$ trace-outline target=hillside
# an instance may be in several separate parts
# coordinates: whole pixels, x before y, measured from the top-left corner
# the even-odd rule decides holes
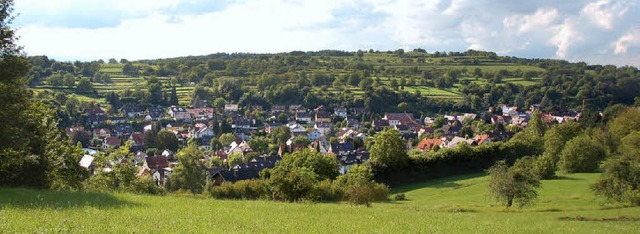
[[[158,77],[165,85],[165,92],[169,91],[170,85],[176,85],[178,96],[181,104],[188,105],[193,95],[194,85],[206,79],[208,75],[217,79],[232,79],[241,81],[246,91],[261,91],[257,79],[265,74],[277,76],[279,85],[296,84],[296,79],[290,79],[291,75],[322,73],[344,81],[341,85],[329,81],[324,88],[313,84],[311,92],[318,94],[334,94],[347,93],[360,98],[365,91],[357,82],[367,77],[389,87],[397,87],[396,91],[404,90],[413,93],[419,92],[426,97],[437,99],[459,99],[463,97],[460,89],[469,84],[490,84],[493,74],[500,74],[498,85],[511,84],[527,86],[540,83],[540,76],[546,69],[532,65],[528,65],[502,57],[496,57],[494,53],[484,52],[471,55],[460,53],[441,53],[432,54],[419,51],[411,51],[401,55],[390,52],[367,52],[355,57],[351,52],[338,56],[334,54],[324,55],[319,52],[299,56],[294,52],[283,54],[248,55],[238,58],[219,58],[214,55],[141,61],[132,63],[139,75],[132,75],[123,71],[124,63],[100,63],[97,72],[110,75],[112,83],[92,82],[98,95],[77,94],[74,89],[52,86],[45,81],[47,77],[43,77],[31,87],[37,92],[46,90],[63,92],[77,95],[81,100],[105,103],[104,94],[138,88],[144,90],[146,80],[152,76]],[[448,71],[455,71],[454,84],[439,84],[438,78],[444,80]],[[242,71],[232,71],[233,61],[239,61]],[[211,61],[222,61],[221,69],[210,65]],[[351,74],[357,74],[357,81],[349,80]],[[536,77],[523,78],[528,71]],[[77,80],[85,76],[78,72]],[[74,65],[76,70],[81,70],[80,65]],[[356,82],[351,85],[346,84],[350,82]]]
[[[0,188],[0,229],[4,232],[182,232],[194,233],[229,232],[257,233],[310,232],[335,233],[372,232],[395,233],[429,233],[433,232],[460,233],[464,232],[485,233],[629,233],[640,231],[640,207],[624,208],[612,206],[604,206],[589,191],[588,186],[594,182],[599,174],[572,174],[562,176],[559,180],[544,181],[537,204],[520,210],[513,208],[509,210],[496,206],[486,194],[487,177],[480,175],[468,175],[443,179],[396,188],[395,192],[405,192],[409,200],[398,202],[376,203],[370,208],[333,203],[285,203],[265,201],[232,201],[170,196],[146,196],[126,194],[93,194]],[[614,221],[598,220],[625,217]],[[590,221],[566,220],[577,218]]]

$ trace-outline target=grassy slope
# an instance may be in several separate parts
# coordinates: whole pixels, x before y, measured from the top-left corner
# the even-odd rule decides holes
[[[559,217],[585,216],[589,218],[640,217],[640,208],[618,208],[602,206],[587,188],[595,179],[598,174],[577,174],[564,177],[564,179],[544,182],[537,205],[520,210],[516,209],[506,210],[495,205],[486,194],[486,177],[479,175],[456,177],[396,188],[395,192],[405,192],[409,200],[400,202],[376,203],[371,208],[357,207],[336,203],[319,204],[287,203],[264,201],[223,201],[190,197],[160,196],[145,196],[126,194],[95,194],[37,191],[22,189],[0,189],[0,229],[4,232],[122,232],[261,232],[280,233],[284,232],[341,233],[361,232],[406,233],[426,233],[437,232],[458,233],[462,232],[487,233],[629,233],[640,231],[640,222],[624,221],[559,221]]]

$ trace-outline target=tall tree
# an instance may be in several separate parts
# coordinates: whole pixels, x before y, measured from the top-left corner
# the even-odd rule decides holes
[[[394,168],[400,167],[406,164],[409,158],[406,152],[405,145],[401,135],[399,131],[395,129],[387,129],[376,135],[374,139],[374,143],[370,150],[371,159],[373,163],[379,164],[387,167]]]
[[[179,151],[176,155],[179,162],[174,171],[170,176],[169,180],[172,187],[172,189],[185,189],[195,194],[197,193],[201,193],[205,184],[206,176],[204,163],[200,160],[203,158],[204,154],[195,143],[189,143],[188,146]]]
[[[172,132],[165,130],[163,130],[158,132],[156,139],[156,145],[159,150],[163,150],[168,149],[174,152],[178,149],[179,143],[177,138],[175,134]]]
[[[63,188],[78,188],[82,179],[89,175],[77,164],[82,154],[80,149],[71,145],[69,141],[57,127],[58,121],[54,112],[51,108],[32,98],[26,87],[26,81],[25,76],[28,70],[28,63],[21,51],[21,47],[15,43],[16,38],[15,33],[10,26],[12,20],[13,0],[2,0],[0,4],[0,107],[0,121],[4,125],[0,130],[0,186],[29,186]]]

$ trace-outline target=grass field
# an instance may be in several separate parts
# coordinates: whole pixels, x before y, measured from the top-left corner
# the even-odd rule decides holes
[[[207,233],[229,232],[254,233],[418,233],[636,233],[640,228],[640,221],[571,221],[562,219],[575,219],[592,220],[623,217],[640,218],[640,207],[630,208],[603,205],[589,191],[588,186],[597,178],[598,174],[574,174],[563,176],[560,180],[544,181],[537,205],[521,209],[505,209],[494,204],[486,192],[487,177],[480,175],[468,175],[409,185],[393,189],[397,192],[404,192],[409,200],[397,202],[375,203],[370,208],[350,206],[342,203],[286,203],[266,201],[241,201],[204,199],[196,197],[160,196],[146,196],[127,194],[101,194],[61,192],[0,188],[0,229],[3,233],[62,232],[74,232],[149,233],[154,232]]]

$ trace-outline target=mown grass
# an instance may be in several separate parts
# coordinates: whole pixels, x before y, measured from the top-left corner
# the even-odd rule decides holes
[[[560,180],[544,181],[537,204],[523,209],[506,209],[495,204],[486,192],[487,177],[479,174],[448,178],[394,188],[394,192],[404,192],[409,200],[396,202],[375,203],[371,208],[350,206],[342,203],[288,203],[265,201],[239,201],[206,199],[196,196],[147,196],[127,194],[105,194],[43,191],[39,190],[0,188],[0,230],[5,233],[22,232],[95,232],[121,233],[142,232],[216,233],[221,232],[262,233],[407,233],[617,233],[633,233],[640,229],[640,223],[635,218],[640,217],[640,207],[629,208],[604,205],[589,192],[588,186],[597,178],[598,174],[581,174],[565,175]]]

